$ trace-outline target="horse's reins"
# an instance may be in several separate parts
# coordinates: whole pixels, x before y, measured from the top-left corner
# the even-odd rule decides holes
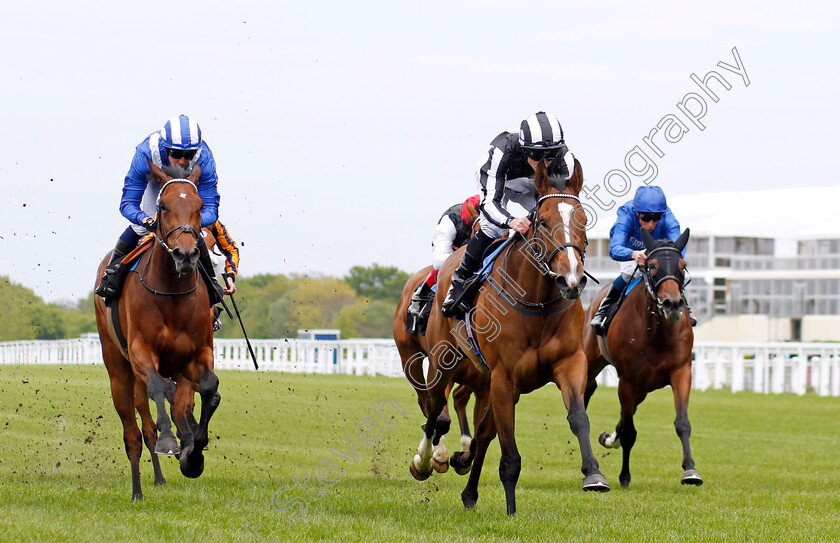
[[[532,224],[529,237],[522,236],[523,241],[537,262],[539,271],[554,281],[559,275],[550,268],[550,262],[560,251],[566,248],[573,248],[579,253],[583,263],[589,240],[585,240],[583,249],[573,242],[568,242],[558,245],[546,258],[540,245],[532,241],[537,235],[538,231],[542,226],[538,218],[538,212],[543,202],[551,198],[570,198],[580,203],[580,199],[573,194],[559,193],[553,193],[542,196],[538,201],[529,215]],[[563,295],[546,302],[532,302],[518,298],[505,290],[503,285],[499,285],[492,277],[488,277],[488,282],[507,303],[524,314],[534,316],[543,316],[557,312],[565,308],[566,304],[549,311],[544,311],[549,307],[564,300]],[[509,246],[502,259],[502,268],[507,268],[507,260],[510,253]],[[517,305],[532,309],[537,311],[520,310]],[[594,277],[584,270],[587,276],[598,282]],[[509,275],[504,273],[503,277]]]
[[[164,232],[164,226],[161,220],[156,217],[154,234],[157,242],[164,247],[171,256],[175,251],[167,242],[168,237],[178,230],[175,240],[183,233],[187,233],[193,235],[198,241],[199,237],[199,233],[192,225],[186,224],[179,225]],[[149,291],[155,295],[170,296],[176,296],[190,294],[196,290],[199,282],[198,274],[196,274],[196,284],[189,290],[178,292],[161,292],[148,286],[142,278],[147,271],[151,260],[151,253],[149,257],[146,261],[143,274],[139,274],[140,278],[140,283]],[[197,189],[196,185],[188,179],[173,179],[168,181],[161,187],[156,204],[159,209],[161,196],[166,187],[173,183],[179,182],[188,183]]]

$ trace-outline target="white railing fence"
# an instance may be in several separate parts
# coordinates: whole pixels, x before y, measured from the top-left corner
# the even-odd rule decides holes
[[[811,392],[824,396],[840,396],[840,344],[822,343],[772,343],[696,342],[693,353],[693,389],[728,389],[734,392],[746,390],[762,393],[787,393],[803,394]],[[261,371],[297,372],[331,374],[402,376],[401,362],[394,342],[388,339],[313,340],[290,339],[251,340]],[[77,339],[0,342],[0,364],[102,364],[99,340],[94,334]],[[214,339],[216,369],[253,370],[253,364],[244,341],[236,339]],[[613,367],[607,367],[598,377],[599,385],[616,387],[618,380]]]

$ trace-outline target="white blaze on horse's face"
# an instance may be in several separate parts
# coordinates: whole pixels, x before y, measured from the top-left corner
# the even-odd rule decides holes
[[[565,237],[565,242],[575,242],[572,237],[570,227],[572,223],[575,207],[569,203],[563,202],[558,202],[558,210],[562,218],[563,224],[563,230]],[[572,247],[566,247],[566,252],[569,265],[569,270],[565,278],[569,288],[573,288],[577,286],[579,276],[576,256],[575,251]]]

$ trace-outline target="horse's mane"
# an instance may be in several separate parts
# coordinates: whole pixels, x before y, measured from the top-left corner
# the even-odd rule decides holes
[[[176,179],[185,179],[189,176],[190,172],[184,168],[174,165],[169,165],[161,168],[164,173],[171,176]]]

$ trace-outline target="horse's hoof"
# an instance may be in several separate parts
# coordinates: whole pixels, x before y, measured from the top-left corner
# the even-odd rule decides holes
[[[477,492],[470,491],[469,489],[465,489],[461,495],[462,499],[465,509],[470,510],[474,508],[477,502]]]
[[[626,476],[620,476],[619,480],[620,482],[621,487],[624,489],[628,488],[631,480],[630,474]]]
[[[444,461],[439,460],[433,456],[431,462],[433,469],[439,473],[444,473],[448,471],[449,467],[448,459]]]
[[[681,479],[681,484],[686,485],[686,484],[698,486],[703,484],[703,480],[699,474],[696,470],[691,469],[684,472]]]
[[[449,464],[455,471],[458,475],[464,475],[470,472],[472,463],[468,462],[463,459],[467,454],[464,452],[456,452],[450,457]]]
[[[427,471],[421,471],[416,467],[414,459],[412,460],[409,467],[412,475],[415,479],[419,481],[423,481],[427,479],[431,476],[432,472],[431,465]]]
[[[155,453],[159,455],[177,455],[181,452],[180,446],[177,441],[174,437],[170,438],[158,438],[155,448]]]
[[[603,447],[608,448],[620,448],[620,442],[618,438],[612,439],[613,434],[607,432],[603,432],[599,437],[599,442]]]
[[[589,491],[606,492],[610,490],[610,486],[603,474],[597,472],[588,476],[584,479],[583,486],[583,491]]]
[[[179,463],[180,469],[183,475],[189,478],[197,478],[203,473],[204,465],[204,459],[200,448],[197,452],[192,445],[184,449],[181,454]]]

